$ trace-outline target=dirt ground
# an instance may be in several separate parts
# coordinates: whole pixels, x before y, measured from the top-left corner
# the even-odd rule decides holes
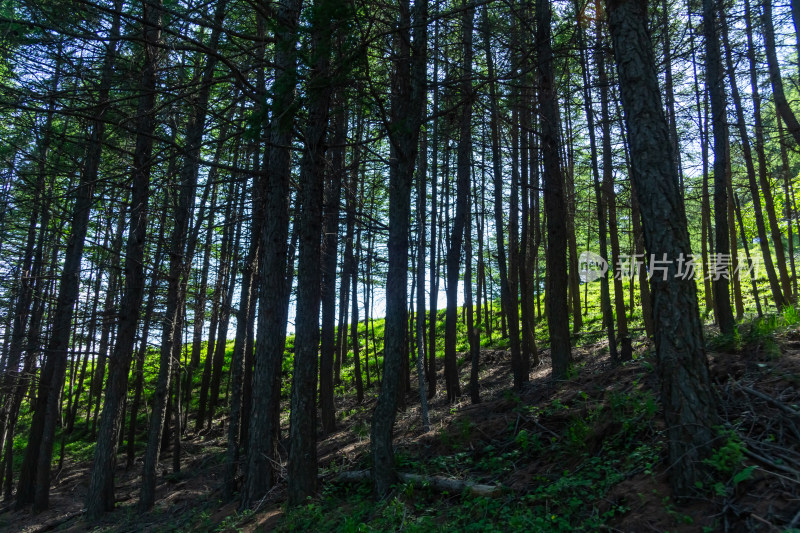
[[[781,356],[759,345],[747,346],[735,353],[709,353],[710,373],[717,390],[725,424],[737,427],[746,448],[746,464],[753,467],[751,477],[735,485],[736,491],[723,497],[690,500],[676,507],[664,499],[670,494],[667,478],[669,465],[663,459],[653,473],[637,472],[615,485],[606,496],[609,506],[624,502],[628,510],[608,527],[618,531],[698,531],[715,524],[729,531],[784,531],[800,524],[800,330],[791,330],[776,337]],[[394,436],[397,448],[422,460],[451,452],[460,430],[468,423],[470,448],[502,443],[496,437],[512,426],[516,434],[521,428],[544,437],[562,435],[570,419],[582,414],[580,405],[606,402],[610,394],[641,388],[658,393],[655,372],[643,372],[649,346],[642,341],[633,345],[641,361],[619,367],[611,366],[603,342],[573,350],[576,375],[567,382],[556,382],[550,376],[548,351],[541,352],[542,363],[531,370],[530,383],[515,397],[511,395],[510,355],[501,349],[481,351],[481,404],[471,405],[468,392],[469,364],[461,365],[462,396],[456,405],[449,405],[444,394],[442,368],[439,373],[440,390],[430,402],[430,431],[422,429],[416,387],[406,395],[406,407],[399,412]],[[116,510],[91,527],[81,518],[91,464],[67,462],[53,481],[50,510],[35,516],[26,511],[13,511],[8,501],[0,511],[0,530],[9,532],[80,531],[110,531],[225,530],[225,521],[237,516],[237,504],[221,502],[222,468],[225,446],[225,419],[218,419],[209,433],[185,436],[180,474],[170,474],[171,455],[161,457],[163,473],[159,478],[155,510],[143,514],[136,511],[142,458],[129,471],[119,465],[116,474]],[[357,405],[354,398],[338,398],[337,409],[349,413],[335,433],[320,438],[318,454],[322,484],[330,481],[336,472],[358,469],[369,450],[369,419],[375,403],[375,388],[368,390],[364,403]],[[546,455],[520,465],[504,478],[476,480],[500,485],[515,493],[526,494],[544,477],[553,476],[553,462]],[[285,496],[285,477],[236,528],[242,531],[269,530],[281,521]],[[614,421],[599,421],[587,436],[586,449],[596,453],[606,437],[621,431]],[[556,401],[567,407],[563,412],[535,417],[520,415],[517,405],[538,406]],[[284,476],[288,425],[282,427],[283,472]],[[676,524],[676,514],[687,517],[686,524]],[[652,427],[648,434],[659,435],[664,427]],[[442,434],[455,435],[455,439],[441,439]]]

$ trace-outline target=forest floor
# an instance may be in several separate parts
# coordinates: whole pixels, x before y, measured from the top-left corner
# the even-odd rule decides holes
[[[349,395],[338,399],[339,429],[319,441],[320,495],[303,508],[286,510],[285,462],[279,484],[251,511],[239,512],[236,504],[221,501],[222,467],[225,450],[224,418],[204,435],[189,434],[184,442],[181,473],[168,473],[171,457],[163,456],[155,509],[145,515],[137,511],[141,461],[128,471],[119,466],[116,479],[117,509],[97,524],[87,524],[82,515],[90,466],[89,462],[69,463],[57,474],[51,494],[51,510],[37,516],[9,510],[0,512],[0,530],[5,531],[358,531],[509,531],[789,531],[800,526],[800,329],[796,325],[765,333],[759,322],[743,325],[736,346],[711,339],[709,356],[711,376],[721,402],[718,452],[707,462],[711,474],[686,501],[674,502],[667,483],[666,438],[651,347],[645,342],[634,343],[636,359],[619,367],[610,365],[606,341],[573,349],[573,374],[567,382],[550,379],[548,350],[539,353],[543,363],[531,370],[530,383],[517,393],[511,390],[510,356],[505,350],[486,349],[481,352],[481,404],[471,405],[467,388],[469,363],[461,361],[463,393],[458,404],[448,405],[442,389],[430,403],[431,430],[421,428],[416,387],[406,397],[407,408],[400,411],[394,435],[399,471],[430,477],[439,476],[501,487],[493,496],[477,495],[468,491],[440,492],[429,484],[400,484],[389,499],[377,504],[371,497],[369,482],[341,481],[338,474],[369,468],[369,423],[377,392],[371,388],[361,406]],[[289,421],[284,421],[282,447],[285,453]]]

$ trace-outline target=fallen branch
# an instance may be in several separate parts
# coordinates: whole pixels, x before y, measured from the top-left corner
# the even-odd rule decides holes
[[[85,512],[82,510],[80,511],[71,513],[65,516],[59,518],[48,523],[44,524],[38,529],[37,528],[36,533],[42,533],[54,530],[60,527],[67,522],[83,514]]]
[[[480,484],[465,480],[461,480],[439,476],[425,476],[416,474],[404,473],[398,473],[398,478],[405,483],[420,484],[426,485],[435,490],[441,492],[469,492],[476,495],[485,496],[493,496],[501,491],[501,486]],[[343,472],[338,475],[336,480],[342,482],[360,482],[366,480],[371,479],[371,472],[368,470]]]
[[[775,462],[746,448],[743,449],[743,453],[752,459],[787,473],[800,477],[800,472],[787,466]],[[784,476],[778,476],[796,483],[800,483],[797,479],[788,478]],[[774,475],[779,475],[768,470],[761,469],[762,471],[770,473]]]
[[[800,412],[799,412],[773,397],[761,392],[754,389],[750,387],[739,385],[739,387],[745,391],[770,403],[781,410],[795,417],[800,418]]]

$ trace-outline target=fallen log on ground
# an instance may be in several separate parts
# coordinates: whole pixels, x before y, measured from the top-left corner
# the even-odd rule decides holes
[[[502,490],[501,486],[480,484],[466,480],[462,480],[438,476],[429,476],[407,473],[398,473],[398,478],[405,483],[411,483],[415,484],[426,485],[435,490],[441,492],[469,492],[476,495],[485,496],[493,496]],[[372,475],[369,470],[341,472],[335,479],[341,482],[359,482],[370,479]]]

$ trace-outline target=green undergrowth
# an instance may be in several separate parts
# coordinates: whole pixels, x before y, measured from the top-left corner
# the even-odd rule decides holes
[[[631,390],[613,387],[589,392],[578,391],[567,400],[560,395],[542,404],[528,404],[513,393],[507,395],[509,409],[497,417],[509,420],[506,430],[487,437],[480,424],[464,414],[437,433],[439,454],[428,457],[417,455],[417,450],[400,450],[397,455],[397,468],[405,472],[470,480],[486,484],[498,484],[505,487],[494,497],[476,496],[469,493],[440,493],[425,485],[398,484],[388,500],[375,504],[369,484],[327,484],[320,497],[301,508],[288,511],[280,527],[280,531],[504,531],[526,529],[534,531],[594,531],[630,509],[623,498],[608,497],[616,485],[636,475],[653,476],[662,461],[663,433],[656,422],[657,404],[653,392],[640,383],[648,372],[643,365],[638,365],[641,374],[634,378]]]
[[[723,335],[719,333],[715,333],[710,336],[707,343],[709,349],[713,351],[727,351],[756,350],[770,357],[779,357],[780,349],[775,338],[776,333],[800,324],[800,314],[795,307],[790,305],[785,307],[779,312],[774,311],[766,313],[761,317],[757,317],[746,319],[740,322],[732,335]]]

